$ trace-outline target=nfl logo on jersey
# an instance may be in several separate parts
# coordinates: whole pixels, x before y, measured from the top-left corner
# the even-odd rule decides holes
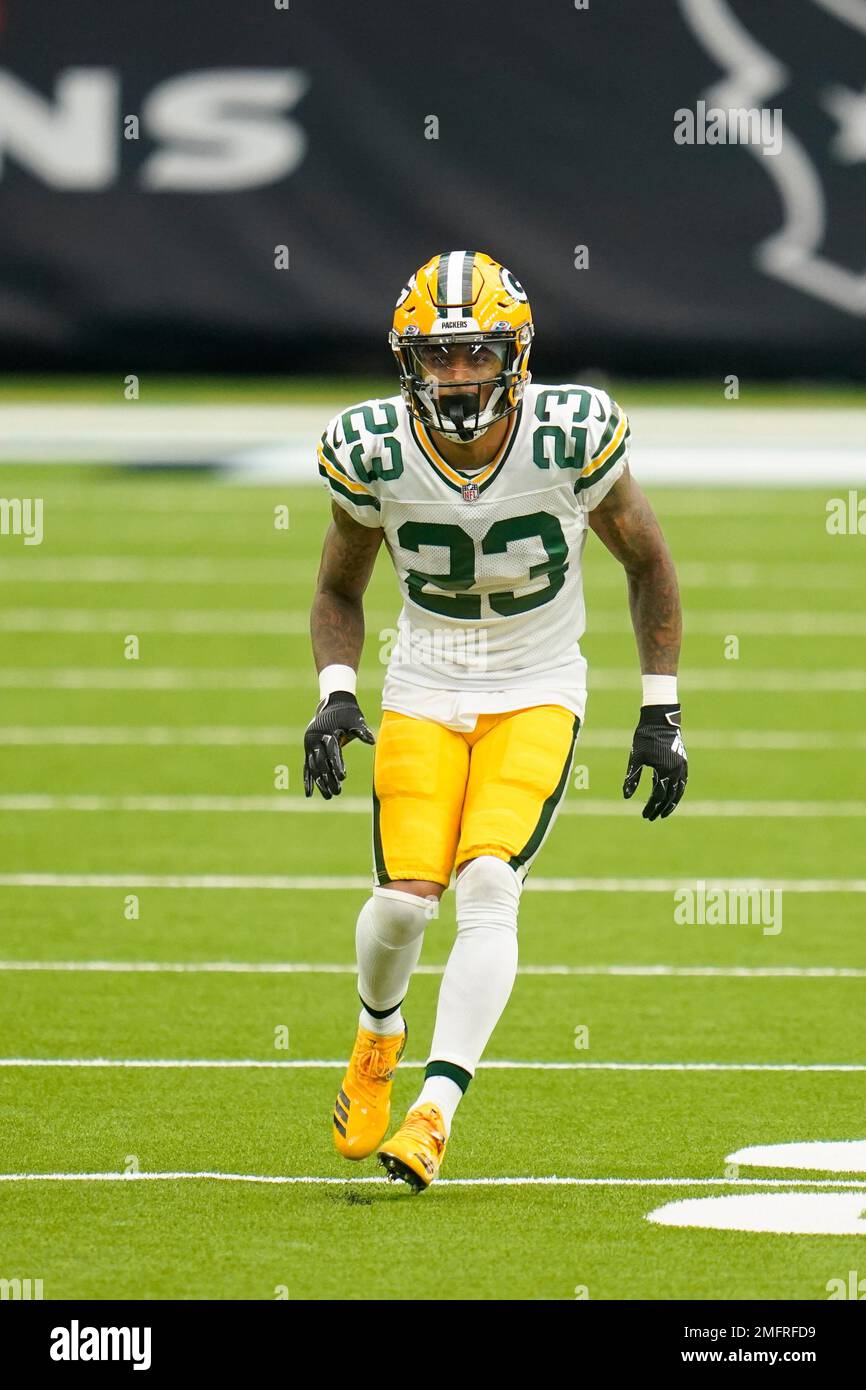
[[[479,486],[475,483],[467,483],[462,485],[462,499],[467,502],[477,500],[479,493]]]

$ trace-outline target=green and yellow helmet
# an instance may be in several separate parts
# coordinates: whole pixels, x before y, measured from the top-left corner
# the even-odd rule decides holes
[[[425,425],[464,442],[479,437],[494,423],[516,410],[531,377],[527,365],[534,329],[526,292],[510,271],[484,253],[460,250],[436,254],[410,278],[397,299],[389,342],[397,360],[403,397],[410,414]],[[458,383],[462,389],[440,395],[436,367],[448,363],[448,350],[456,344],[470,347],[479,364],[479,379]],[[482,406],[482,389],[492,384],[493,389]]]

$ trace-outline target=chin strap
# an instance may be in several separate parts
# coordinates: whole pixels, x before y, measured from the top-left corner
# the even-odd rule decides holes
[[[477,397],[472,391],[435,396],[431,385],[418,382],[414,390],[423,401],[428,413],[419,415],[422,421],[428,428],[438,429],[447,434],[455,436],[461,442],[471,442],[485,434],[491,426],[505,416],[499,415],[478,426],[470,427],[467,420],[478,418]],[[415,415],[413,388],[404,381],[401,386],[403,397],[411,414]],[[505,388],[502,384],[498,383],[490,400],[481,415],[487,414],[495,405]],[[446,428],[446,420],[452,428]]]
[[[475,406],[475,401],[469,393],[462,395],[450,395],[444,403],[445,413],[454,426],[459,439],[464,442],[472,440],[481,431],[470,429],[466,423],[467,412],[476,415]]]
[[[504,388],[499,384],[495,389],[483,412],[478,411],[478,397],[470,392],[459,394],[450,394],[444,398],[440,395],[439,400],[440,411],[452,424],[459,440],[463,442],[469,442],[482,436],[500,416],[480,426],[470,427],[467,423],[467,417],[477,419],[492,409],[501,395]]]

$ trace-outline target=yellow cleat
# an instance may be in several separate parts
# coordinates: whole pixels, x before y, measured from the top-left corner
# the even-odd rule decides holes
[[[395,1070],[405,1050],[409,1027],[404,1026],[404,1031],[398,1035],[381,1036],[359,1028],[351,1057],[336,1100],[333,1115],[333,1138],[338,1152],[345,1158],[359,1160],[367,1157],[375,1150],[387,1131],[390,1119],[390,1100]]]
[[[387,1169],[390,1181],[403,1180],[416,1192],[426,1190],[437,1175],[443,1161],[447,1140],[446,1129],[441,1111],[435,1103],[430,1102],[411,1108],[399,1130],[378,1150],[378,1161]]]

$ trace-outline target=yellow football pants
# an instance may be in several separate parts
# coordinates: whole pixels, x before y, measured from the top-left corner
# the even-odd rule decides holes
[[[427,880],[447,886],[454,868],[479,855],[497,856],[512,865],[522,882],[553,823],[566,791],[580,720],[560,705],[545,705],[479,717],[473,732],[458,732],[432,721],[385,710],[375,750],[373,793],[373,849],[376,880],[380,885],[399,880]]]

